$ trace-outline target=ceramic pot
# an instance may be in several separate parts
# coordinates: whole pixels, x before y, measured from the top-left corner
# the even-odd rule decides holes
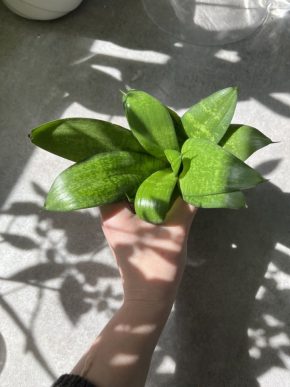
[[[61,17],[70,12],[79,6],[82,0],[22,0],[3,0],[4,4],[12,11],[17,14],[21,16],[29,19],[42,20],[50,20],[55,19]]]

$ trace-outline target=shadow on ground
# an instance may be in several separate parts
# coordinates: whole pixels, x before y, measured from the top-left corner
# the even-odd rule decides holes
[[[174,386],[179,385],[217,387],[251,387],[258,386],[256,378],[274,367],[288,368],[283,360],[289,356],[290,347],[289,306],[289,289],[279,289],[278,273],[290,275],[290,263],[288,255],[279,251],[279,246],[290,247],[290,195],[283,192],[270,182],[247,193],[248,209],[237,211],[224,210],[200,210],[191,230],[189,245],[189,254],[190,260],[186,270],[176,304],[174,315],[161,342],[162,351],[156,354],[154,365],[155,371],[162,362],[163,355],[168,354],[176,363],[176,373],[164,382],[164,374],[157,378],[156,386]],[[282,341],[278,345],[273,342],[280,335]],[[249,359],[249,348],[253,354],[253,358]],[[265,279],[264,277],[269,263],[269,270]],[[254,299],[259,288],[258,299]]]
[[[218,387],[251,387],[258,386],[256,378],[273,367],[286,367],[281,356],[281,350],[286,356],[290,353],[289,307],[288,303],[289,291],[278,289],[277,273],[290,275],[290,258],[277,249],[277,244],[289,248],[290,213],[286,210],[290,205],[290,195],[283,192],[271,183],[266,183],[247,193],[248,209],[236,211],[226,210],[200,210],[192,227],[189,242],[189,260],[172,317],[160,342],[160,349],[156,353],[152,366],[150,382],[152,386],[175,385]],[[74,324],[94,307],[98,313],[110,308],[110,300],[120,301],[123,295],[115,293],[109,284],[103,291],[98,290],[98,280],[102,278],[113,279],[118,277],[117,268],[91,260],[69,262],[66,257],[70,254],[80,255],[91,253],[92,257],[105,246],[98,219],[87,212],[75,212],[61,215],[44,211],[35,203],[18,202],[11,205],[4,213],[13,217],[36,216],[35,229],[40,241],[8,232],[1,233],[1,237],[15,248],[24,250],[35,249],[44,259],[38,264],[24,269],[5,279],[39,288],[39,298],[29,327],[25,327],[19,315],[1,298],[1,304],[27,338],[27,345],[41,365],[51,376],[55,378],[33,336],[33,325],[42,301],[41,292],[53,289],[48,284],[51,279],[60,278],[60,285],[57,290],[60,302],[68,318]],[[168,355],[176,364],[175,374],[158,372],[159,367]],[[51,231],[61,229],[65,234],[63,248],[57,247],[51,237]],[[257,166],[260,171],[269,172],[278,165],[278,160]],[[271,346],[271,339],[281,334],[285,335],[285,341],[279,346]],[[39,196],[45,195],[40,186],[32,183]],[[249,349],[255,349],[255,358],[249,359]],[[80,226],[86,238],[82,241],[79,235]],[[256,301],[255,296],[261,286],[263,291]],[[265,273],[270,262],[272,266],[265,279]],[[85,289],[90,284],[90,291]]]
[[[14,16],[1,4],[1,22],[5,27],[5,34],[1,34],[1,101],[6,111],[0,116],[1,136],[1,182],[0,200],[4,202],[33,151],[26,139],[27,130],[40,123],[57,118],[73,105],[77,104],[94,112],[107,115],[123,115],[119,90],[128,87],[146,90],[176,109],[186,108],[217,89],[230,85],[239,85],[241,100],[255,99],[270,110],[285,117],[290,117],[289,106],[273,93],[289,93],[289,70],[290,54],[288,47],[290,22],[285,19],[272,19],[250,40],[221,48],[195,47],[179,43],[158,30],[145,15],[140,1],[126,0],[86,1],[81,8],[64,19],[48,23],[32,22]],[[289,338],[287,292],[278,288],[275,270],[265,279],[264,275],[270,261],[278,271],[290,275],[289,258],[275,248],[278,243],[289,248],[289,196],[272,184],[268,183],[248,193],[249,209],[236,212],[220,210],[200,211],[192,229],[190,240],[190,263],[187,267],[173,317],[161,342],[153,364],[152,373],[153,384],[175,386],[257,386],[255,378],[274,366],[284,367],[279,351],[289,354],[289,345],[280,346],[278,350],[269,344],[273,336],[283,333]],[[24,201],[12,204],[5,212],[15,218],[32,215],[36,217],[35,233],[38,239],[15,235],[8,230],[1,235],[5,242],[20,250],[34,250],[43,256],[42,263],[14,274],[10,280],[45,289],[47,280],[62,277],[59,297],[69,320],[74,323],[93,307],[100,311],[108,307],[106,300],[111,297],[121,299],[109,288],[101,294],[97,287],[99,272],[107,278],[116,278],[116,269],[90,260],[73,264],[66,261],[66,254],[94,254],[104,247],[104,239],[95,240],[95,229],[100,230],[96,218],[84,212],[62,215],[43,212],[37,203]],[[23,325],[19,316],[5,304],[2,305],[27,337],[29,347],[44,368],[46,363],[35,343],[31,330]],[[176,374],[158,374],[158,367],[165,355],[172,357],[176,363]],[[61,229],[67,238],[62,251],[48,238],[53,229]],[[258,355],[251,366],[247,352],[249,346],[258,349]],[[264,291],[255,303],[255,295],[262,284]],[[86,240],[80,238],[79,227],[86,229]],[[34,186],[39,196],[44,194],[41,187]],[[91,291],[83,290],[86,283],[93,285]],[[269,315],[278,323],[273,327],[269,322]],[[248,344],[247,331],[249,327],[252,333]],[[277,300],[279,308],[274,305]]]
[[[83,315],[94,309],[98,313],[106,310],[111,314],[117,310],[110,305],[112,300],[118,302],[122,300],[122,295],[117,293],[109,283],[100,289],[99,284],[100,280],[118,278],[118,270],[110,265],[94,260],[95,255],[105,247],[105,242],[97,214],[93,215],[87,211],[83,211],[61,214],[46,211],[36,202],[14,202],[7,209],[0,211],[0,215],[7,215],[10,219],[7,229],[0,233],[0,243],[6,243],[20,253],[26,251],[32,251],[38,262],[5,278],[1,276],[0,280],[37,288],[37,301],[34,306],[29,320],[29,324],[25,323],[20,313],[6,300],[5,293],[0,295],[0,304],[23,334],[26,341],[26,351],[31,352],[40,365],[52,379],[56,377],[45,357],[45,350],[39,347],[34,336],[34,325],[38,318],[43,301],[44,291],[57,292],[60,303],[67,317],[73,325],[77,324]],[[23,235],[13,232],[15,220],[32,218],[31,222],[34,226],[34,231],[31,236],[27,236],[27,230],[23,230]],[[36,195],[44,201],[45,194],[42,188],[36,183],[32,183]],[[4,351],[5,347],[0,340],[0,367],[5,365],[6,356]],[[52,280],[57,280],[57,284],[50,284]],[[73,260],[72,256],[78,258]]]

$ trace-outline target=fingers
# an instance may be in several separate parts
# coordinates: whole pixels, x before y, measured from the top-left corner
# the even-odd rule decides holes
[[[189,230],[192,222],[197,211],[197,208],[185,202],[179,197],[178,197],[171,208],[162,226],[183,226],[187,230]],[[130,205],[127,201],[123,201],[115,203],[100,206],[100,211],[102,223],[103,225],[108,224],[109,221],[117,222],[119,224],[128,224],[127,222],[134,219],[136,224],[136,221],[143,222],[139,219],[137,219]]]
[[[197,208],[185,202],[179,197],[178,197],[174,203],[168,214],[164,225],[170,226],[171,225],[183,225],[188,229],[189,229],[196,213],[197,212]]]
[[[107,222],[111,219],[113,218],[117,218],[121,220],[125,218],[132,217],[133,213],[128,202],[126,201],[122,201],[116,203],[106,204],[99,207],[101,218],[103,224]]]

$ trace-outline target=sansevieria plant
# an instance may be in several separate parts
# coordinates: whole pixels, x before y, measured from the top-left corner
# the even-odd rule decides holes
[[[259,173],[244,163],[251,153],[273,142],[254,127],[240,124],[231,124],[237,101],[237,88],[229,87],[213,94],[191,107],[182,117],[153,97],[142,91],[130,90],[123,95],[123,103],[130,130],[102,120],[83,118],[74,118],[62,119],[46,123],[32,130],[30,137],[31,141],[38,146],[57,155],[76,162],[57,177],[46,198],[45,209],[56,211],[68,211],[98,206],[126,199],[133,202],[136,214],[141,218],[152,223],[162,223],[174,200],[179,195],[187,202],[199,207],[210,208],[227,208],[238,209],[246,206],[243,190],[251,188],[265,181]]]

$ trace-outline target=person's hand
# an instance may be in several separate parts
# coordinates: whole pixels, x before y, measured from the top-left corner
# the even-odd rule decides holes
[[[152,354],[169,315],[181,279],[185,264],[187,237],[196,209],[177,198],[163,225],[153,225],[139,219],[132,211],[128,203],[124,202],[102,206],[100,210],[103,230],[109,244],[116,258],[123,281],[124,293],[124,303],[105,327],[87,352],[73,369],[72,373],[83,376],[96,385],[107,387],[144,387],[150,364]]]
[[[141,220],[134,214],[126,201],[102,206],[100,209],[101,213],[103,231],[116,259],[123,282],[124,292],[124,301],[156,303],[173,302],[185,266],[187,239],[192,221],[197,209],[186,203],[182,199],[178,198],[169,213],[163,225],[154,225]]]

